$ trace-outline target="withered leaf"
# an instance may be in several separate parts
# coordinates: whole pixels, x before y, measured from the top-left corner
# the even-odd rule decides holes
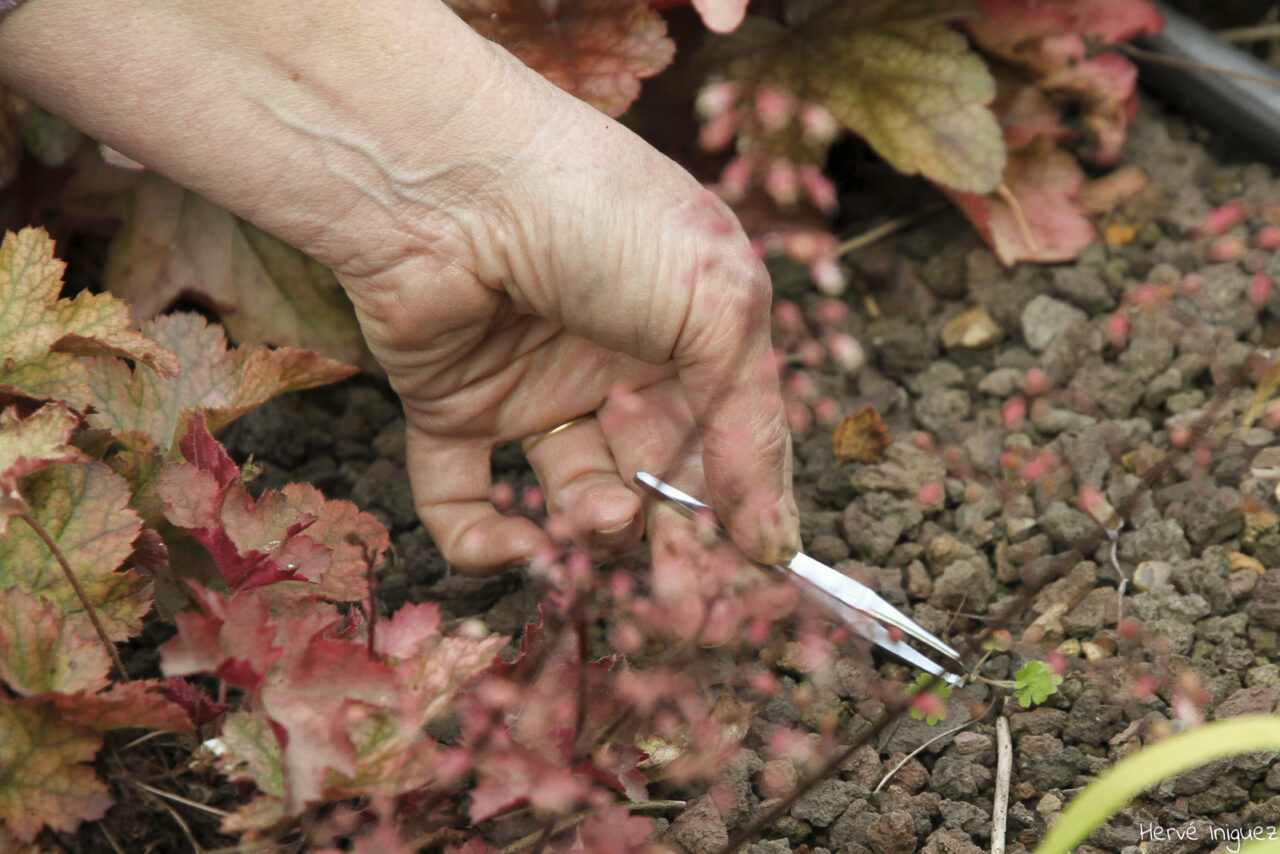
[[[846,417],[838,424],[833,432],[833,448],[837,461],[842,463],[853,461],[868,463],[877,463],[882,459],[884,450],[891,444],[887,427],[878,411],[871,405]]]

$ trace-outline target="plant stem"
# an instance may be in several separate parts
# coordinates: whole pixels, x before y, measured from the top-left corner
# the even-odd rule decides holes
[[[1169,56],[1153,51],[1143,49],[1127,44],[1114,46],[1132,58],[1182,69],[1216,74],[1226,77],[1233,77],[1280,90],[1280,83],[1268,77]]]
[[[92,604],[71,567],[55,541],[39,521],[28,510],[17,514],[41,539],[57,561],[85,611],[93,627],[119,674],[121,682],[128,682],[129,678],[122,661],[114,644],[110,639]]]
[[[1008,718],[1001,714],[996,721],[997,747],[997,768],[992,816],[991,854],[1004,854],[1007,819],[1007,813],[1012,761],[1012,749]]]
[[[924,742],[900,760],[881,780],[872,792],[872,794],[879,792],[894,775],[910,760],[932,744],[942,739],[955,734],[967,728],[977,722],[977,719],[973,719],[938,734]]]
[[[1275,21],[1249,26],[1225,29],[1215,32],[1216,37],[1225,42],[1234,43],[1244,43],[1280,39],[1280,22]]]

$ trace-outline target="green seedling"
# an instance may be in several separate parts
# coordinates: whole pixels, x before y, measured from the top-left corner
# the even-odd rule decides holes
[[[930,674],[920,673],[913,684],[907,687],[906,692],[907,696],[916,696],[926,690],[936,702],[921,702],[929,698],[922,698],[913,702],[909,709],[910,715],[917,720],[923,720],[931,727],[946,719],[946,709],[942,701],[950,697],[953,687]]]

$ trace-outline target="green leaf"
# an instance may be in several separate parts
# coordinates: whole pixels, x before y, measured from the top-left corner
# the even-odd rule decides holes
[[[268,719],[260,715],[242,711],[229,714],[224,719],[220,743],[225,752],[220,754],[216,764],[231,781],[250,781],[264,794],[280,798],[285,798],[283,751]]]
[[[149,585],[133,570],[116,571],[130,554],[141,527],[140,517],[128,508],[129,494],[127,483],[104,464],[95,462],[52,467],[36,472],[20,482],[20,491],[36,520],[49,533],[92,602],[110,638],[122,641],[140,630],[142,618],[152,605]],[[0,540],[0,589],[15,586],[49,600],[64,614],[83,614],[83,607],[53,553],[29,525],[13,520]]]
[[[1015,674],[1015,695],[1023,709],[1042,703],[1055,693],[1063,680],[1061,676],[1056,673],[1043,661],[1035,660],[1029,662]]]
[[[62,720],[43,704],[33,705],[0,697],[0,821],[9,832],[23,842],[31,842],[44,826],[63,832],[73,831],[81,822],[100,819],[112,803],[105,785],[96,779],[93,769],[85,763],[92,761],[101,744],[100,735]]]
[[[1213,722],[1145,747],[1122,760],[1091,783],[1071,801],[1036,850],[1034,854],[1068,854],[1095,828],[1136,795],[1161,781],[1207,762],[1227,756],[1262,750],[1280,751],[1280,716],[1258,715]]]
[[[930,674],[921,673],[916,676],[915,682],[907,687],[905,693],[909,696],[914,696],[927,689],[941,701],[950,697],[952,693],[952,686]],[[941,707],[941,711],[925,713],[913,706],[908,709],[911,717],[917,720],[923,720],[930,726],[934,726],[946,718],[945,706]]]
[[[116,355],[137,360],[167,374],[178,369],[174,356],[130,328],[129,306],[110,295],[82,293],[72,300],[59,299],[64,264],[53,257],[54,242],[40,229],[28,228],[15,233],[7,233],[0,247],[0,362],[0,390],[39,399],[61,399],[80,411],[91,403],[86,370],[73,355]]]
[[[0,592],[0,676],[11,689],[24,697],[53,691],[64,692],[96,691],[106,687],[111,662],[86,617],[68,618],[52,604],[16,587]]]
[[[999,186],[1005,162],[1005,148],[997,120],[987,105],[995,98],[995,83],[984,62],[947,23],[967,10],[953,0],[872,0],[854,3],[837,3],[788,28],[752,17],[736,32],[711,49],[711,57],[726,57],[724,76],[784,88],[803,101],[822,104],[847,128],[865,138],[875,150],[901,172],[922,175],[953,190],[987,193]]]

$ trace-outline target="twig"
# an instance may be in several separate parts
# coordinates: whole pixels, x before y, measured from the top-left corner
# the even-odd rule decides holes
[[[940,740],[959,732],[975,724],[979,719],[973,719],[936,735],[920,745],[908,754],[887,772],[872,792],[874,794],[880,791],[905,764],[929,746]]]
[[[1008,718],[1001,714],[996,720],[997,750],[997,766],[992,817],[991,854],[1004,854],[1007,819],[1007,812],[1012,763],[1012,749]]]
[[[1270,22],[1250,26],[1224,29],[1215,32],[1215,36],[1222,41],[1232,43],[1246,43],[1276,39],[1280,39],[1280,22]]]
[[[1008,206],[1021,236],[1029,251],[1038,254],[1041,250],[1036,240],[1020,203],[1007,184],[1001,183],[995,190],[996,195]]]
[[[160,805],[171,817],[179,826],[190,843],[195,854],[203,854],[203,850],[195,838],[189,826],[183,818],[162,798],[158,800]],[[160,791],[135,781],[136,785],[148,791],[155,793],[162,794],[168,797],[176,797]]]
[[[206,813],[221,819],[228,817],[230,813],[183,797],[149,785],[137,780],[133,780],[134,785],[156,796],[174,801],[183,805]]]
[[[50,551],[62,569],[87,615],[93,627],[119,674],[121,683],[130,681],[122,661],[114,644],[108,636],[104,627],[99,618],[93,605],[62,552],[49,533],[28,510],[15,514],[29,525]]]
[[[842,256],[858,250],[874,243],[899,231],[916,224],[942,210],[947,206],[943,203],[935,203],[911,214],[889,220],[851,237],[840,244],[837,250],[837,255]]]
[[[1114,46],[1135,59],[1182,69],[1217,74],[1228,77],[1233,77],[1280,90],[1280,82],[1268,77],[1174,57],[1126,44]]]
[[[113,850],[118,854],[125,854],[125,853],[116,840],[107,829],[104,823],[98,821],[97,826],[102,834],[106,839]]]

